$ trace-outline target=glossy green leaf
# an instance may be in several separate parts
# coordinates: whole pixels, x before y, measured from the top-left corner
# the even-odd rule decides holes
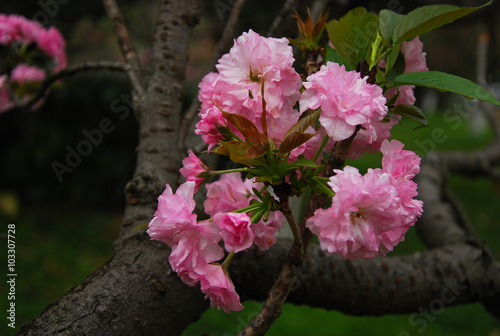
[[[457,19],[473,12],[492,3],[490,2],[478,7],[465,7],[461,8],[456,6],[448,5],[431,5],[418,8],[412,11],[399,21],[398,25],[394,28],[393,35],[393,39],[394,43],[400,43],[404,41],[410,40],[417,36],[418,36],[452,22]]]
[[[390,10],[385,9],[380,11],[379,16],[380,33],[386,41],[392,40],[393,31],[400,21],[406,15],[399,14],[394,12]]]
[[[350,71],[354,70],[340,55],[338,51],[327,45],[326,48],[326,59],[327,63],[329,61],[337,63],[340,65],[344,65],[346,70]]]
[[[418,108],[412,105],[399,105],[395,107],[395,109],[391,112],[394,114],[402,115],[411,119],[426,127],[428,126],[428,121],[422,111]]]
[[[350,11],[339,20],[333,20],[327,23],[327,29],[330,40],[342,58],[355,70],[358,63],[361,59],[369,59],[371,46],[377,35],[379,28],[379,23],[378,16],[372,13],[368,13],[364,8],[359,7]]]
[[[386,60],[386,74],[389,74],[395,65],[398,59],[398,58],[402,60],[403,66],[403,71],[401,71],[401,74],[404,70],[404,57],[400,54],[401,44],[397,44],[388,52]]]
[[[291,163],[295,166],[298,167],[303,167],[318,168],[322,166],[317,164],[313,161],[314,160],[309,159],[301,158],[303,159],[299,159]]]
[[[425,71],[423,72],[416,72],[403,74],[395,78],[393,85],[397,86],[402,85],[412,85],[421,86],[438,89],[440,91],[456,93],[464,96],[469,99],[477,99],[495,104],[500,106],[500,101],[498,100],[478,85],[467,79],[446,73],[435,71]]]

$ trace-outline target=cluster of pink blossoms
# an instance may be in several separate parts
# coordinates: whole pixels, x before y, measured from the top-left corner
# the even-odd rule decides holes
[[[0,73],[0,112],[7,110],[13,107],[18,103],[24,103],[29,99],[39,83],[45,79],[47,73],[55,72],[66,67],[65,41],[59,31],[53,27],[46,29],[37,22],[28,20],[21,16],[0,14],[0,45],[9,48],[9,53],[16,56],[15,64],[11,64],[12,60],[5,60],[9,62],[8,66],[2,66],[2,73]],[[51,62],[45,62],[43,66],[39,64],[35,65],[30,53],[34,53],[36,58],[41,57],[36,53],[40,53],[48,58]]]
[[[228,127],[239,136],[242,135],[231,125],[226,124],[219,109],[241,115],[252,121],[262,132],[260,117],[262,113],[262,90],[266,102],[267,128],[268,136],[275,140],[282,140],[286,132],[299,118],[299,114],[293,107],[299,98],[302,84],[300,76],[293,67],[294,59],[292,49],[286,38],[265,38],[251,30],[237,38],[229,53],[222,56],[217,67],[219,73],[210,73],[204,77],[200,85],[199,98],[201,102],[200,116],[201,120],[196,126],[196,133],[201,135],[210,148],[225,138],[220,132],[219,127]]]
[[[207,197],[204,205],[206,213],[212,216],[211,220],[197,221],[197,216],[193,213],[195,206],[195,202],[193,198],[197,182],[189,180],[181,185],[174,195],[169,184],[158,200],[158,207],[154,217],[149,224],[148,233],[153,240],[159,240],[170,246],[172,250],[169,259],[172,268],[186,284],[193,286],[200,282],[201,290],[211,299],[211,306],[226,311],[243,309],[233,285],[222,265],[215,263],[224,257],[223,248],[218,244],[221,239],[224,243],[224,249],[228,252],[239,252],[247,249],[254,245],[261,250],[266,250],[276,241],[275,234],[280,230],[284,223],[284,216],[278,212],[271,213],[267,221],[262,220],[256,223],[251,223],[251,219],[245,212],[239,213],[231,212],[249,205],[254,198],[251,187],[262,188],[264,184],[256,183],[252,180],[243,180],[238,172],[224,175],[217,181],[207,185]],[[185,172],[188,178],[193,176]]]
[[[420,158],[411,151],[402,150],[403,144],[396,140],[389,141],[385,140],[380,148],[383,154],[382,169],[369,169],[365,175],[361,175],[355,167],[347,166],[342,170],[335,170],[336,175],[330,178],[329,185],[335,193],[330,207],[326,209],[318,209],[312,217],[307,220],[307,227],[319,237],[320,244],[323,249],[331,253],[337,253],[346,258],[371,258],[378,254],[384,255],[388,252],[403,239],[407,231],[416,221],[417,217],[421,215],[423,205],[421,201],[413,199],[417,194],[417,184],[411,180],[419,171]]]
[[[356,168],[347,166],[343,171],[337,169],[328,184],[335,194],[329,209],[318,209],[306,224],[319,238],[321,247],[326,251],[338,253],[346,258],[366,258],[391,251],[422,212],[422,202],[412,198],[417,195],[416,185],[411,179],[419,170],[420,158],[410,151],[402,150],[403,144],[395,140],[389,142],[390,130],[394,122],[382,122],[388,112],[387,101],[380,86],[368,83],[357,71],[346,71],[345,67],[329,61],[303,82],[293,67],[294,58],[287,39],[265,38],[250,30],[238,38],[230,51],[219,60],[216,72],[206,75],[200,84],[199,98],[201,102],[200,117],[196,129],[210,149],[224,141],[232,141],[231,145],[247,144],[244,133],[254,140],[258,132],[264,133],[273,145],[277,146],[284,141],[290,128],[298,122],[302,114],[320,109],[319,125],[305,126],[309,139],[280,156],[291,163],[301,156],[307,159],[314,159],[324,139],[324,151],[330,151],[336,142],[349,138],[359,129],[349,153],[350,157],[356,157],[367,151],[381,150],[383,154],[383,169],[371,169],[363,177]],[[226,270],[233,254],[255,247],[265,250],[276,242],[276,234],[285,223],[285,216],[279,211],[271,211],[276,200],[269,202],[258,217],[256,209],[272,197],[266,189],[267,185],[252,178],[243,179],[239,172],[225,173],[216,181],[206,185],[205,213],[212,218],[197,222],[193,197],[208,177],[222,172],[212,172],[192,151],[184,161],[180,172],[187,180],[174,195],[169,185],[158,199],[158,208],[147,229],[151,239],[162,241],[171,247],[170,264],[184,282],[192,286],[199,283],[202,291],[210,298],[212,307],[226,311],[242,309],[238,296]],[[405,47],[413,52],[405,54],[408,66],[415,57],[426,56],[420,51]],[[224,113],[230,113],[244,117],[238,119],[242,124],[237,127]],[[278,183],[293,183],[290,178]]]

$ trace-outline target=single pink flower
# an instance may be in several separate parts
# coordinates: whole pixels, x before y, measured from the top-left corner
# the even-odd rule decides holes
[[[403,150],[404,144],[396,140],[389,141],[385,140],[381,145],[380,149],[383,154],[382,163],[383,171],[390,174],[398,180],[404,179],[405,180],[409,180],[419,173],[420,169],[419,165],[421,160],[420,157],[413,152],[408,150]]]
[[[204,204],[205,213],[212,216],[219,212],[230,212],[248,206],[251,199],[255,199],[256,197],[253,193],[252,188],[261,189],[264,185],[261,183],[256,183],[254,179],[248,179],[242,180],[240,173],[230,173],[228,174],[223,174],[218,181],[206,185],[207,191],[207,195]]]
[[[230,213],[220,212],[213,216],[213,221],[220,231],[220,236],[223,240],[226,251],[231,252],[239,252],[248,248],[253,244],[254,236],[251,226],[251,218],[245,213]]]
[[[225,313],[229,313],[231,311],[239,311],[245,308],[241,305],[239,296],[236,292],[233,284],[223,269],[221,265],[211,264],[206,264],[203,268],[203,275],[200,279],[200,283],[201,291],[206,294],[205,298],[210,298],[211,307],[218,310],[223,309]]]
[[[183,167],[179,171],[185,178],[186,176],[187,181],[193,181],[196,183],[194,191],[196,193],[203,182],[206,178],[206,173],[210,170],[191,150],[189,156],[182,161]]]
[[[10,80],[19,84],[34,83],[43,81],[46,77],[45,72],[41,69],[35,66],[30,66],[26,64],[20,64],[14,68],[11,73]]]
[[[175,240],[176,244],[172,245],[172,250],[169,257],[169,261],[174,271],[178,273],[182,281],[193,287],[203,275],[203,269],[208,263],[220,260],[224,255],[222,247],[218,244],[220,237],[217,228],[208,220],[185,226],[177,231]]]
[[[187,181],[179,186],[179,187],[174,195],[171,188],[167,183],[165,191],[158,197],[158,207],[153,218],[150,222],[147,232],[152,240],[160,240],[170,246],[172,246],[177,243],[178,236],[175,235],[184,227],[190,227],[196,224],[197,215],[192,213],[195,207],[195,202],[193,198],[195,182],[191,181]]]
[[[261,89],[264,84],[264,93],[268,111],[274,118],[278,118],[286,107],[292,107],[299,98],[299,90],[301,86],[301,81],[300,77],[293,67],[294,59],[292,49],[287,38],[265,38],[251,30],[236,39],[234,44],[229,53],[222,56],[217,67],[220,74],[219,80],[228,85],[228,99],[233,106],[243,106],[249,108],[255,114],[260,115],[262,111],[262,100]]]
[[[318,209],[312,217],[307,220],[307,225],[313,233],[317,234],[322,248],[330,253],[337,253],[346,258],[369,258],[379,254],[383,255],[392,250],[395,245],[403,239],[409,227],[414,224],[419,213],[418,208],[420,201],[411,202],[408,196],[412,193],[408,188],[399,189],[400,184],[393,176],[379,169],[370,169],[363,177],[355,167],[346,166],[343,171],[335,169],[336,175],[330,178],[329,185],[335,193],[331,207],[324,209]],[[411,214],[402,202],[403,200],[415,208]]]
[[[55,66],[53,70],[55,72],[64,68],[67,66],[67,59],[65,51],[66,42],[60,32],[54,27],[51,27],[47,30],[41,30],[36,37],[36,41],[40,49],[45,52],[49,55],[54,59]]]
[[[252,224],[252,227],[254,235],[253,243],[262,251],[268,250],[276,241],[276,234],[283,226],[286,220],[283,214],[279,211],[275,211],[270,213],[268,221],[265,223],[263,219],[256,223]]]
[[[318,72],[309,76],[303,84],[306,90],[302,94],[300,100],[300,113],[310,109],[314,110],[321,107],[320,122],[330,137],[337,141],[345,139],[353,134],[357,125],[368,125],[374,121],[381,121],[387,113],[386,100],[379,86],[366,83],[366,78],[361,78],[359,73],[354,71],[346,71],[344,66],[333,62],[328,62],[327,65],[323,65]]]
[[[355,160],[363,156],[367,153],[371,153],[380,151],[380,147],[383,141],[391,137],[391,128],[400,121],[397,115],[395,118],[391,118],[388,122],[379,122],[377,121],[362,127],[354,139],[349,149],[348,154],[349,159]]]

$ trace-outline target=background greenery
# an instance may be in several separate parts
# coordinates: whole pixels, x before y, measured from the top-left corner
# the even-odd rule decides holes
[[[66,80],[53,90],[44,107],[36,112],[5,113],[0,117],[0,234],[7,232],[7,223],[16,223],[16,266],[18,274],[16,288],[17,327],[39,314],[44,307],[57,299],[107,260],[112,254],[112,243],[119,231],[124,202],[123,190],[134,169],[137,126],[132,115],[121,121],[111,110],[111,103],[129,92],[129,88],[123,75],[104,72],[79,75]],[[411,323],[409,316],[357,317],[306,307],[285,306],[282,316],[270,331],[269,335],[408,335],[500,335],[500,324],[486,312],[480,304],[447,309],[427,323],[425,331]],[[120,58],[109,22],[106,18],[100,0],[63,4],[52,18],[50,24],[59,27],[67,40],[70,63],[88,60]],[[478,34],[489,26],[491,10],[485,17],[468,19],[423,38],[429,68],[475,79],[475,43]],[[480,147],[492,140],[492,133],[480,127],[470,127],[475,119],[467,117],[457,130],[443,118],[443,112],[462,102],[452,95],[440,95],[441,99],[434,105],[422,90],[418,96],[420,105],[426,101],[431,127],[412,131],[417,125],[409,120],[394,128],[394,138],[403,141],[408,149],[422,151],[417,142],[431,138],[433,129],[443,129],[447,139],[435,148],[467,150]],[[496,208],[500,201],[500,184],[483,179],[468,180],[454,176],[451,182],[480,235],[493,248],[496,258],[500,258],[500,227]],[[196,85],[204,74],[215,42],[223,28],[224,21],[219,18],[212,1],[203,1],[203,18],[194,35],[187,75],[186,104],[192,99]],[[95,129],[103,118],[110,118],[116,127],[113,132],[104,136],[104,140],[60,183],[51,167],[54,160],[64,164],[67,146],[74,148],[84,137],[81,131]],[[260,307],[256,302],[246,302],[244,311],[227,314],[211,310],[206,312],[201,320],[186,331],[184,335],[216,335],[233,334],[253,317]],[[147,62],[149,37],[154,23],[156,1],[127,1],[120,2],[143,62]],[[259,0],[247,2],[239,31],[251,29],[265,33],[280,3]],[[36,0],[1,1],[0,12],[23,14],[30,19],[41,8]],[[424,249],[412,228],[405,242],[398,245],[394,253],[404,253]],[[373,154],[353,163],[362,169],[380,165],[380,155]],[[367,5],[371,11],[388,7],[387,1],[353,1],[350,6]],[[0,309],[4,312],[7,306],[5,280],[0,281]],[[400,1],[405,12],[418,5],[420,1]],[[498,68],[489,62],[490,80],[498,79]],[[12,335],[4,319],[0,326],[0,335]],[[332,8],[331,17],[339,17],[348,7]],[[497,35],[492,37],[493,54],[498,58]],[[1,255],[6,255],[6,241],[2,235],[0,242]],[[294,35],[294,25],[287,28]]]

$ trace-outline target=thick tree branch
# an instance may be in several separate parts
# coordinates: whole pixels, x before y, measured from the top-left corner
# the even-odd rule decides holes
[[[48,76],[40,85],[37,91],[26,103],[13,107],[12,110],[25,109],[29,109],[43,98],[44,98],[48,90],[53,83],[63,78],[75,75],[82,72],[106,70],[115,71],[121,71],[125,72],[130,70],[130,66],[125,63],[117,61],[88,61],[70,66],[55,73]]]
[[[111,260],[56,302],[48,307],[31,322],[22,327],[19,335],[151,335],[178,334],[198,317],[207,306],[198,290],[186,287],[170,270],[168,262],[168,251],[162,243],[150,241],[142,227],[152,218],[157,205],[157,198],[167,183],[175,187],[179,161],[176,143],[180,121],[184,75],[186,66],[188,44],[190,33],[199,18],[199,11],[194,0],[161,1],[157,27],[154,36],[152,62],[153,73],[146,86],[146,95],[140,100],[134,99],[138,112],[138,121],[140,126],[137,164],[133,178],[126,187],[127,204],[120,234],[114,245],[114,254]]]

